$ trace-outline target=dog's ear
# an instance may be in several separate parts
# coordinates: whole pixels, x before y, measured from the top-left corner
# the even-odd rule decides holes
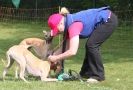
[[[45,30],[43,31],[44,35],[44,39],[49,43],[51,42],[53,38],[50,34],[51,33]]]
[[[47,31],[45,30],[43,30],[43,34],[46,35],[47,35]]]
[[[45,30],[43,30],[44,38],[46,41],[48,37],[48,32]]]

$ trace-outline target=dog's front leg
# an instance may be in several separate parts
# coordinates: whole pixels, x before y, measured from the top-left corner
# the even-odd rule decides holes
[[[58,79],[54,78],[47,78],[49,74],[49,72],[44,72],[41,77],[41,81],[44,81],[48,82],[53,81],[58,81]]]

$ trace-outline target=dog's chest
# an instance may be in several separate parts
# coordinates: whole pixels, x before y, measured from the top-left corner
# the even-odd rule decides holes
[[[29,74],[32,74],[34,76],[41,76],[41,71],[36,68],[31,67],[28,65],[27,64],[26,68]]]

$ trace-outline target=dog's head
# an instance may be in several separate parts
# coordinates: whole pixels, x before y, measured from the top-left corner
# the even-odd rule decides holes
[[[50,69],[53,70],[54,70],[54,71],[57,75],[61,72],[62,68],[61,62],[52,63],[51,61],[51,64]]]
[[[45,38],[46,42],[51,43],[53,38],[50,34],[51,33],[47,31],[43,31],[44,36],[44,40]]]

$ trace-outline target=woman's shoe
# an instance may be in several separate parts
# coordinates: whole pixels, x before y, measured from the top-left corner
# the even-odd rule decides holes
[[[99,81],[93,78],[89,78],[88,80],[87,78],[87,83],[93,83],[91,84],[95,83],[99,83]]]

